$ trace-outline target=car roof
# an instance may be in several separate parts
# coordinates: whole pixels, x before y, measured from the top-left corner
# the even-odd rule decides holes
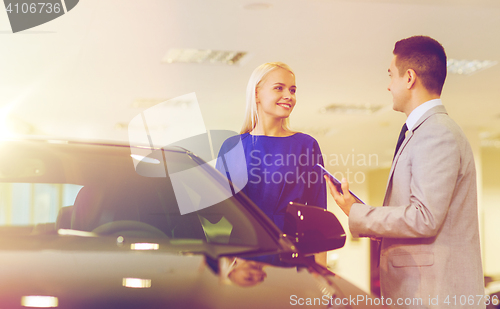
[[[160,149],[159,147],[155,147],[150,145],[134,143],[128,143],[124,141],[108,140],[86,139],[81,139],[71,138],[71,139],[60,137],[55,137],[39,135],[14,135],[12,136],[0,137],[0,143],[4,142],[37,143],[35,142],[43,143],[58,144],[81,145],[99,145],[103,146],[126,147],[136,147],[141,148]],[[176,146],[164,146],[160,148],[164,150],[171,151],[189,153],[189,151],[180,147]]]
[[[178,147],[166,147],[159,149],[153,149],[140,145],[131,146],[121,142],[95,141],[86,141],[54,139],[43,137],[16,137],[0,140],[0,182],[27,182],[50,183],[69,183],[82,184],[119,177],[135,178],[140,177],[135,170],[134,159],[130,156],[134,153],[142,151],[145,155],[154,151],[165,151],[173,154],[176,159],[192,161],[193,154],[186,150]]]

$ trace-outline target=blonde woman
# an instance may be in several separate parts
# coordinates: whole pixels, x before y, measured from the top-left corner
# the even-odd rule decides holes
[[[232,180],[245,178],[246,185],[241,189],[279,228],[283,230],[286,208],[290,201],[326,208],[326,185],[319,170],[314,167],[317,163],[324,164],[320,148],[316,140],[309,135],[291,130],[289,124],[289,117],[296,104],[296,92],[295,75],[288,65],[280,62],[264,63],[253,71],[247,86],[246,111],[244,123],[239,136],[235,137],[243,146],[245,158],[225,156],[226,162],[217,161],[217,169]],[[219,156],[229,152],[231,147],[235,143],[234,138],[226,140],[221,149]],[[246,163],[246,170],[241,170],[242,160]]]

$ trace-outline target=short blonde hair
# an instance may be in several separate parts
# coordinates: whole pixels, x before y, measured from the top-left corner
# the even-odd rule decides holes
[[[272,71],[276,69],[281,68],[286,70],[295,75],[291,68],[287,64],[280,62],[272,62],[268,63],[265,63],[257,67],[253,72],[249,80],[246,91],[246,108],[244,122],[240,134],[243,134],[252,131],[255,127],[258,121],[259,121],[257,112],[256,95],[256,90],[260,82]],[[289,126],[289,120],[287,117],[282,123],[282,127],[286,130],[290,130]]]

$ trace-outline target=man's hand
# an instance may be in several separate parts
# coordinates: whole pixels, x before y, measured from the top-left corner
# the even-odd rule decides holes
[[[328,176],[325,175],[324,177],[327,183],[330,192],[337,204],[344,212],[348,217],[350,212],[351,206],[355,203],[355,199],[352,196],[349,191],[349,185],[346,179],[344,177],[341,182],[341,186],[343,193],[338,192],[336,187],[331,181]]]

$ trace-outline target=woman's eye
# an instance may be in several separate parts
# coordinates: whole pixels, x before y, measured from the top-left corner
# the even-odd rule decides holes
[[[296,90],[297,89],[290,89],[290,93],[295,94]]]
[[[275,87],[276,90],[280,90],[284,89],[280,86]]]

